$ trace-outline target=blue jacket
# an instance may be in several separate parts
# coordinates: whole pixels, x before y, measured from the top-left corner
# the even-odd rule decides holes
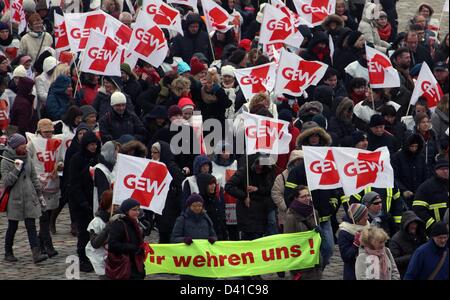
[[[338,244],[342,260],[344,262],[343,279],[346,280],[356,280],[355,271],[355,267],[356,259],[359,253],[359,248],[353,244],[354,240],[354,235],[344,230],[340,230],[338,236]],[[352,222],[348,220],[344,221]]]
[[[66,93],[67,88],[71,85],[71,80],[68,76],[60,75],[56,79],[50,86],[47,98],[46,105],[46,111],[49,118],[54,121],[60,120],[69,107],[70,95],[69,97]]]
[[[448,249],[448,243],[445,248],[441,248],[437,247],[432,238],[428,242],[418,248],[414,253],[409,263],[408,268],[404,277],[404,280],[427,280],[428,278],[435,269],[444,251],[447,250],[446,259],[442,267],[438,273],[433,280],[449,280],[449,256]]]
[[[210,237],[218,238],[214,230],[213,223],[209,217],[205,212],[197,215],[192,212],[190,208],[186,208],[186,209],[177,219],[172,232],[171,239],[171,243],[179,243],[184,241],[185,237],[189,237],[193,239],[207,239]]]

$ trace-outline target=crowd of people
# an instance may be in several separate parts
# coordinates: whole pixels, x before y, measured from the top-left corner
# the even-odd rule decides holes
[[[252,240],[269,235],[315,230],[321,234],[320,265],[311,269],[277,273],[279,277],[291,276],[293,280],[320,279],[334,252],[337,243],[343,263],[343,280],[448,279],[448,202],[449,35],[440,29],[432,5],[422,3],[406,28],[399,28],[396,1],[336,0],[336,11],[313,29],[301,24],[298,28],[304,38],[301,45],[285,47],[303,58],[328,64],[328,69],[318,85],[309,87],[300,97],[262,92],[247,100],[236,79],[235,70],[265,64],[271,61],[258,42],[265,1],[247,0],[213,0],[234,17],[233,28],[225,33],[218,31],[209,39],[200,0],[197,7],[172,4],[181,13],[184,35],[163,29],[171,48],[161,66],[155,67],[139,59],[134,67],[125,63],[120,65],[121,77],[78,72],[76,59],[71,65],[61,62],[54,45],[54,12],[63,14],[65,5],[48,7],[45,0],[23,0],[27,25],[22,33],[0,0],[0,96],[1,162],[0,185],[10,193],[6,211],[8,228],[5,234],[4,259],[13,266],[20,258],[12,252],[19,221],[24,220],[34,263],[59,255],[51,237],[59,232],[58,216],[67,203],[70,212],[71,232],[76,238],[81,272],[95,272],[103,279],[144,279],[145,236],[157,230],[160,243],[195,243],[194,239],[206,239],[212,244],[218,241]],[[302,146],[352,147],[371,151],[384,146],[389,149],[395,180],[393,189],[369,187],[352,196],[345,196],[341,188],[309,191]],[[216,119],[224,126],[227,119],[239,120],[244,112],[288,121],[292,139],[289,153],[281,155],[270,165],[266,154],[245,155],[236,153],[235,139],[224,139],[214,145],[206,145],[206,155],[191,151],[197,141],[192,119],[200,114],[203,120]],[[120,206],[112,205],[112,199],[118,153],[164,162],[172,179],[162,215],[140,210],[140,203],[134,199],[125,199]],[[388,55],[400,78],[400,87],[387,89],[370,88],[365,49],[366,44]],[[82,0],[79,12],[101,9],[131,27],[142,0]],[[426,96],[411,105],[410,100],[423,62],[430,67],[444,94],[435,108],[430,109]],[[34,139],[50,140],[58,135],[71,140],[66,150],[55,158],[49,170],[35,150]],[[173,153],[172,140],[179,132],[187,132],[181,143],[190,142],[189,152]],[[116,274],[113,269],[123,255],[129,258],[130,268],[126,274]],[[285,0],[287,7],[295,12],[294,0]],[[330,52],[329,36],[334,41],[334,53]],[[211,128],[204,128],[205,137]]]

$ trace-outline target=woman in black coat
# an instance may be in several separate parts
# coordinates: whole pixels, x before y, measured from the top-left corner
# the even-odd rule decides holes
[[[130,261],[130,277],[126,280],[139,280],[144,279],[145,275],[144,258],[145,255],[144,246],[143,234],[139,224],[138,219],[140,212],[140,202],[130,198],[123,201],[119,209],[119,213],[125,214],[123,217],[113,222],[111,225],[108,244],[108,251],[116,255],[129,255]],[[106,276],[109,276],[108,271],[108,257],[106,263]]]
[[[351,146],[352,140],[352,135],[356,130],[352,122],[353,109],[354,105],[352,100],[346,97],[339,103],[336,109],[336,115],[331,118],[328,129],[328,132],[333,134],[333,142],[335,146],[347,147]]]
[[[93,218],[93,182],[89,168],[95,166],[98,162],[98,157],[100,153],[101,144],[94,132],[86,132],[81,140],[80,150],[70,159],[69,180],[69,200],[73,206],[73,210],[78,229],[77,253],[80,260],[80,271],[85,272],[92,272],[93,268],[85,253],[85,248],[90,238],[87,229],[90,222]]]

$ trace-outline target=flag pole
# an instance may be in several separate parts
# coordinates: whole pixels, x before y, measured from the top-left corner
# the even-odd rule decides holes
[[[213,44],[210,36],[208,32],[209,44],[210,42],[211,51],[213,59],[214,62],[216,60],[214,52]]]
[[[82,54],[78,62],[78,66],[77,67],[77,63],[74,62],[75,68],[75,70],[77,74],[77,80],[76,84],[73,98],[75,98],[77,93],[78,85],[80,85],[80,89],[82,88],[80,79],[81,73],[79,69],[80,64],[81,66]]]
[[[10,162],[15,163],[15,161],[9,158],[2,155],[0,155],[0,159],[1,158]]]
[[[410,102],[408,105],[407,111],[405,116],[408,116],[409,115],[409,111],[411,106]]]
[[[313,214],[316,227],[320,225],[318,223],[317,221],[317,217],[315,211],[314,202],[313,204],[313,199],[311,191],[310,190],[311,196],[311,204],[313,208]],[[308,190],[309,192],[309,187]]]

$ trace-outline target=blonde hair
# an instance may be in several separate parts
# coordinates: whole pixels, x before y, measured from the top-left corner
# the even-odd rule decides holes
[[[217,69],[214,67],[208,69],[205,79],[209,82],[215,83],[219,83],[220,82],[220,78]]]
[[[179,77],[175,79],[174,79],[171,84],[171,90],[176,96],[180,97],[183,93],[184,92],[190,90],[191,82],[188,78],[183,77]]]
[[[50,83],[53,83],[56,79],[57,77],[61,75],[65,75],[70,77],[70,67],[68,64],[64,63],[60,63],[55,67],[50,79]]]
[[[372,248],[375,242],[377,241],[385,243],[389,238],[388,234],[382,229],[374,226],[370,226],[369,228],[366,228],[362,230],[361,235],[361,244],[365,246],[366,247]]]

